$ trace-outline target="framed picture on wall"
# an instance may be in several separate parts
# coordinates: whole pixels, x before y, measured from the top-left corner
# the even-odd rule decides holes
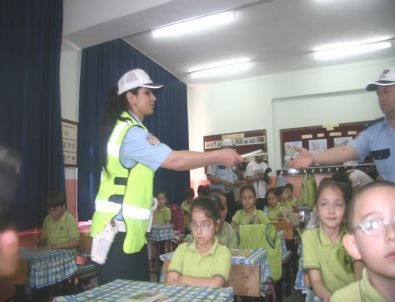
[[[298,147],[302,148],[302,141],[293,141],[289,142],[285,142],[284,145],[284,164],[288,166],[288,164],[292,158],[297,156],[298,154],[299,153],[295,150],[294,149],[295,146]]]
[[[334,140],[334,147],[339,147],[344,146],[350,143],[353,139],[351,136],[346,136],[348,137],[336,137],[332,140]]]
[[[243,131],[238,132],[209,135],[203,137],[203,143],[204,151],[218,150],[221,149],[221,143],[224,139],[228,139],[232,140],[235,146],[236,150],[239,154],[246,154],[255,151],[260,150],[263,155],[266,162],[268,159],[267,153],[266,136],[266,129],[261,129],[261,130]],[[244,170],[248,162],[254,158],[254,156],[247,156],[245,160],[242,165]]]
[[[63,148],[64,164],[65,166],[76,167],[77,165],[77,141],[78,127],[78,123],[70,120],[62,119],[62,132]]]
[[[310,140],[309,141],[309,151],[313,153],[322,152],[327,150],[327,139],[312,139]]]

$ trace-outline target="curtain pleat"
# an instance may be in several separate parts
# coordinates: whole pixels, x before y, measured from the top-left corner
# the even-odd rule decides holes
[[[45,201],[48,191],[55,190],[65,191],[61,123],[60,90],[60,79],[59,74],[63,16],[63,0],[0,0],[0,80],[1,89],[0,132],[0,143],[9,146],[18,150],[22,158],[20,179],[17,193],[11,209],[17,225],[21,230],[40,226],[47,211]]]
[[[154,82],[161,83],[166,86],[159,95],[155,108],[155,113],[151,116],[144,119],[144,123],[152,134],[175,150],[187,150],[189,145],[188,138],[187,95],[186,85],[150,59],[122,40],[115,40],[82,50],[80,88],[79,113],[78,156],[78,213],[81,220],[91,219],[94,208],[94,201],[98,188],[100,173],[100,168],[98,156],[99,137],[98,136],[100,123],[107,93],[110,87],[115,86],[119,78],[127,71],[134,68],[145,69]],[[178,172],[160,169],[156,172],[155,181],[155,192],[167,191],[170,201],[180,203],[184,198],[185,188],[189,186],[189,172]]]

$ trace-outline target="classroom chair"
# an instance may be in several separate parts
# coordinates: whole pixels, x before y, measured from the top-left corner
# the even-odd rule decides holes
[[[276,290],[277,294],[277,300],[281,302],[282,280],[282,269],[283,265],[282,258],[282,244],[276,228],[273,224],[251,224],[249,225],[239,225],[237,231],[239,238],[239,248],[245,249],[264,248],[267,253],[267,257],[271,271],[271,278],[274,284],[277,284],[278,290]],[[273,292],[266,292],[265,295],[273,295]]]

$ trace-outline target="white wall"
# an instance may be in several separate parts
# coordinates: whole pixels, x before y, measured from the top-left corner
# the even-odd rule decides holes
[[[69,119],[69,120],[78,121],[79,95],[80,76],[81,60],[81,51],[77,50],[70,50],[61,52],[60,73],[60,81],[61,103],[62,118]]]
[[[278,129],[334,123],[340,123],[374,119],[381,116],[374,93],[364,91],[367,82],[376,79],[383,69],[395,66],[395,58],[384,59],[306,70],[290,72],[241,80],[225,82],[204,86],[188,87],[188,113],[190,149],[199,151],[203,150],[203,136],[214,134],[260,129],[267,129],[269,165],[275,169],[281,168],[279,133]],[[191,181],[205,180],[204,169],[196,169],[191,172]]]
[[[384,59],[278,74],[234,81],[223,82],[211,85],[188,87],[188,110],[190,150],[203,151],[203,136],[214,134],[262,129],[267,129],[269,165],[275,169],[281,169],[279,129],[334,123],[340,123],[374,119],[381,116],[375,95],[364,90],[367,82],[375,79],[384,68],[395,66],[395,57]],[[62,118],[78,121],[78,107],[81,51],[74,50],[61,52],[61,88]],[[203,168],[191,171],[191,181],[198,181],[206,178]],[[69,174],[66,170],[66,178],[75,178]]]
[[[60,82],[61,104],[61,110],[62,118],[74,121],[78,121],[79,95],[80,76],[81,58],[81,51],[77,50],[69,50],[67,51],[62,51],[61,55],[60,70]],[[65,167],[65,175],[66,179],[77,179],[77,169],[75,168]]]

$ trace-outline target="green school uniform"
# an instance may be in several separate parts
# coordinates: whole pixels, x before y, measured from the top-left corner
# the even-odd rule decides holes
[[[190,211],[191,205],[186,199],[181,205],[181,207],[184,211],[186,213],[189,215]]]
[[[253,224],[263,224],[269,223],[269,219],[268,218],[264,213],[263,211],[259,210],[258,211],[254,205],[253,213],[251,214],[246,213],[243,209],[237,211],[232,218],[232,223],[236,225]]]
[[[289,211],[289,213],[292,213],[293,211],[293,206],[297,206],[298,204],[298,200],[294,198],[291,198],[285,201],[281,201],[280,205],[287,208]]]
[[[217,238],[215,238],[214,244],[207,254],[201,256],[196,248],[195,240],[190,243],[183,243],[177,247],[168,268],[168,272],[176,272],[182,275],[196,277],[206,277],[211,278],[217,276],[222,277],[226,282],[229,278],[231,266],[231,252],[227,247],[219,243]]]
[[[352,258],[345,250],[342,243],[343,236],[345,233],[345,228],[342,229],[336,242],[332,242],[322,229],[320,224],[320,227],[313,229],[304,231],[302,237],[304,268],[305,270],[314,269],[320,270],[323,283],[326,288],[333,293],[335,291],[346,286],[354,281],[354,277],[352,265]]]
[[[385,302],[387,301],[369,282],[367,270],[364,267],[361,280],[354,282],[343,288],[336,291],[331,297],[330,302],[341,302],[345,301],[350,302],[365,302],[363,301]]]
[[[287,211],[285,207],[281,206],[280,203],[277,203],[276,207],[273,208],[269,207],[268,208],[268,217],[270,221],[277,220],[278,218],[283,216],[283,212],[284,213]]]
[[[46,238],[48,245],[52,245],[65,243],[71,240],[79,240],[80,236],[77,222],[73,216],[66,210],[62,217],[57,221],[53,221],[50,215],[47,215],[43,223],[43,227],[42,231],[43,233],[43,237]]]
[[[160,209],[158,208],[154,213],[153,220],[153,224],[160,225],[162,225],[170,222],[171,218],[171,212],[169,208],[165,206],[166,207],[164,207]]]

